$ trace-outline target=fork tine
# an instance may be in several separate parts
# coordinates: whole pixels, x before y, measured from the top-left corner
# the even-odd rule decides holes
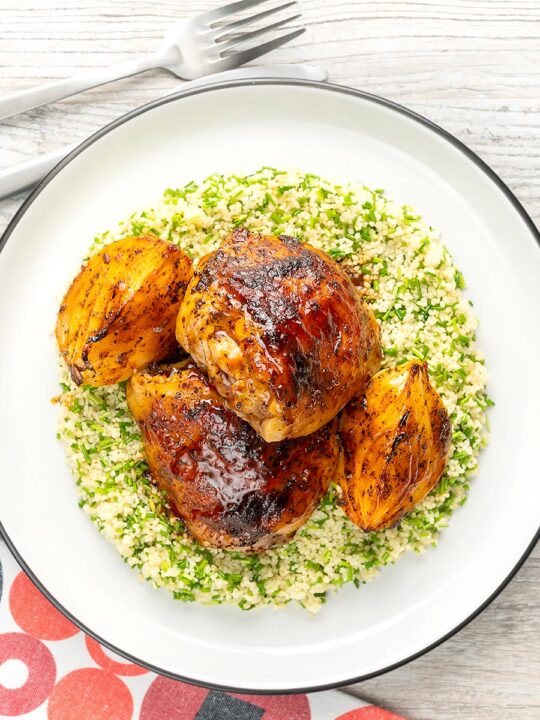
[[[246,41],[267,33],[293,21],[301,17],[301,13],[296,15],[289,17],[250,32],[239,35],[227,40],[222,41],[216,40],[215,48],[222,52],[230,49]]]
[[[214,72],[221,72],[238,67],[256,59],[267,53],[272,51],[301,35],[305,32],[305,28],[301,28],[266,42],[256,47],[232,53],[228,57],[219,59],[212,64]]]
[[[194,18],[200,24],[209,24],[223,19],[235,13],[255,7],[269,1],[270,0],[238,0],[238,1],[206,12],[199,15]]]
[[[247,24],[251,24],[298,4],[295,0],[293,0],[284,4],[241,19],[230,23],[225,22],[224,24],[214,30],[214,38],[216,42],[219,42],[220,38],[231,31],[241,27]]]

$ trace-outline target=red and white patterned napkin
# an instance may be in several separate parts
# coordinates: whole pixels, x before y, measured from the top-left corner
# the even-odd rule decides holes
[[[0,540],[0,717],[57,720],[377,720],[403,720],[398,715],[365,703],[339,690],[303,695],[281,696],[254,696],[215,691],[171,680],[129,663],[84,634],[55,608],[47,600],[20,569],[4,544]]]

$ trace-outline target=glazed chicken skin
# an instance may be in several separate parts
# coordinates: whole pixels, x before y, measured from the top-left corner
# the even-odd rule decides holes
[[[192,272],[191,261],[177,246],[152,236],[124,238],[108,245],[90,258],[73,281],[62,301],[57,320],[56,335],[58,346],[75,383],[96,386],[114,384],[126,379],[136,370],[151,362],[166,359],[177,346],[175,338],[175,324],[180,303]]]
[[[365,531],[377,531],[391,527],[418,504],[438,482],[445,468],[451,444],[451,420],[440,396],[430,383],[427,365],[414,360],[400,366],[383,370],[372,378],[363,397],[348,404],[341,414],[340,433],[344,456],[344,471],[339,477],[343,493],[342,505],[349,518]]]
[[[359,296],[350,279],[328,255],[291,237],[254,234],[238,228],[227,237],[218,249],[202,258],[186,291],[177,320],[176,333],[178,341],[206,373],[232,410],[251,425],[266,441],[273,442],[307,435],[321,428],[334,417],[349,400],[360,392],[370,376],[379,369],[381,357],[378,325],[372,313]]]
[[[129,380],[126,391],[129,408],[141,430],[147,459],[152,477],[160,489],[165,492],[173,512],[182,518],[195,539],[207,546],[259,552],[286,540],[308,519],[336,473],[339,455],[336,420],[308,437],[268,444],[244,421],[230,410],[202,372],[191,363],[154,367],[136,374]]]

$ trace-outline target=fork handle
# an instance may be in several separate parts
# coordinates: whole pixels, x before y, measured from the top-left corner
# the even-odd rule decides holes
[[[30,188],[36,184],[48,173],[70,152],[77,147],[77,143],[69,146],[60,148],[54,151],[48,153],[17,164],[17,165],[0,170],[0,198],[4,198],[21,191]]]
[[[160,56],[156,54],[150,54],[140,58],[102,68],[97,68],[77,74],[71,77],[31,89],[19,92],[0,99],[0,120],[11,116],[78,93],[88,89],[155,68],[160,66]]]

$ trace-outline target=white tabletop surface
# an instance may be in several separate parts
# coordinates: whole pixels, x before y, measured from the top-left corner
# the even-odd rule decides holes
[[[498,173],[520,199],[536,223],[540,225],[540,0],[303,0],[303,14],[308,31],[292,45],[273,53],[266,62],[307,62],[325,65],[332,81],[360,88],[406,105],[446,128],[478,153]],[[539,720],[540,711],[540,547],[536,549],[516,577],[488,609],[442,647],[391,673],[349,688],[354,693],[415,720]],[[178,19],[221,4],[219,0],[74,0],[60,4],[57,0],[0,0],[0,96],[87,68],[122,61],[154,48],[168,25]],[[154,71],[0,122],[0,168],[80,140],[109,121],[175,87],[180,81],[164,71]],[[0,202],[0,233],[26,195],[22,194]]]

